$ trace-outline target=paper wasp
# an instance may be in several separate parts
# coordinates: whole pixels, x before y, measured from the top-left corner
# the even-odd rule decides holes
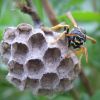
[[[87,63],[88,61],[88,54],[87,49],[84,45],[84,44],[87,40],[91,40],[92,43],[96,43],[96,40],[91,37],[87,35],[86,36],[86,31],[78,26],[76,22],[71,13],[72,12],[69,12],[66,14],[68,18],[69,18],[73,25],[74,26],[72,30],[70,31],[69,32],[70,26],[69,25],[65,25],[59,24],[53,27],[51,27],[51,30],[55,30],[55,31],[59,29],[64,28],[64,32],[63,32],[55,39],[56,40],[51,43],[56,43],[57,42],[62,38],[67,38],[68,40],[68,47],[74,48],[73,49],[76,55],[77,54],[81,54],[79,53],[85,54],[86,60]]]

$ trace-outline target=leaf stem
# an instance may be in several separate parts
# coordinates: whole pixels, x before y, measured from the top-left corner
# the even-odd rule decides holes
[[[41,1],[47,14],[50,21],[53,26],[59,24],[58,20],[57,20],[56,16],[52,7],[52,4],[51,6],[48,0],[43,0]]]
[[[82,68],[79,75],[80,77],[80,79],[85,87],[85,88],[90,96],[94,95],[93,94],[93,90],[88,79],[83,70]]]
[[[33,21],[35,27],[39,27],[43,24],[42,23],[35,9],[32,4],[32,0],[26,0],[26,3],[28,4],[24,4],[18,3],[18,6],[22,12],[27,14],[30,15]]]

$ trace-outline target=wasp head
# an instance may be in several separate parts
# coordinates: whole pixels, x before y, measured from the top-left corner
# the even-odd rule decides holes
[[[71,42],[70,40],[71,44],[70,42],[71,46],[73,46],[74,48],[78,48],[85,43],[83,42],[86,42],[86,31],[83,29],[78,27],[74,27],[70,33],[71,35],[71,33],[76,35],[71,37]]]

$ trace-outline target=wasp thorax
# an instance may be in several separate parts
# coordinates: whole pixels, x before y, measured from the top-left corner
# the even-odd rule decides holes
[[[56,92],[65,91],[67,91],[71,89],[73,85],[72,84],[74,80],[77,76],[79,72],[75,70],[77,68],[75,68],[78,63],[77,57],[74,54],[69,57],[71,58],[65,58],[66,53],[68,52],[68,48],[65,46],[66,44],[65,40],[62,40],[62,42],[56,44],[50,45],[49,42],[55,39],[55,34],[61,34],[51,31],[51,34],[47,34],[39,28],[37,29],[32,29],[34,28],[30,25],[23,23],[25,24],[21,24],[17,26],[19,27],[13,28],[13,27],[8,30],[11,30],[10,32],[13,32],[14,36],[11,40],[6,38],[7,39],[4,38],[1,44],[1,49],[2,49],[1,53],[3,58],[1,59],[6,60],[6,65],[7,63],[9,71],[7,77],[7,78],[12,84],[20,89],[20,90],[29,89],[33,91],[33,94],[52,94]],[[79,31],[75,29],[73,32],[77,33]],[[6,35],[10,33],[7,31],[6,30]],[[5,48],[5,43],[7,44],[6,49]]]

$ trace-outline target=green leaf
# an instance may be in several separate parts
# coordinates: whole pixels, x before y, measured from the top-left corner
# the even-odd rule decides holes
[[[84,12],[80,11],[82,12],[77,11],[73,11],[75,12],[72,12],[72,14],[75,19],[76,20],[82,22],[95,22],[99,23],[100,21],[100,13],[96,12]],[[59,16],[58,19],[60,21],[68,21],[69,19],[65,16],[67,15],[61,15],[63,16]]]
[[[48,100],[48,97],[44,96],[39,96],[38,95],[37,100]]]
[[[98,90],[98,92],[97,90],[93,96],[92,96],[91,100],[99,100],[100,98],[100,90]]]
[[[3,32],[0,28],[0,42],[2,40]]]
[[[52,99],[53,100],[74,100],[72,96],[71,98],[71,95],[65,94],[66,95],[62,94],[63,95],[59,94],[57,96]]]
[[[10,5],[8,3],[10,2],[7,0],[0,0],[0,17],[3,17],[4,15],[5,12],[6,14],[6,10],[8,6],[6,5]]]
[[[69,2],[65,3],[66,4],[62,7],[65,9],[69,9],[70,8],[80,4],[83,3],[84,0],[70,0]],[[74,6],[72,6],[73,4]]]
[[[81,93],[81,97],[80,100],[90,100],[90,99],[89,95],[85,93]]]
[[[43,18],[43,9],[41,0],[33,0],[33,3],[35,3],[35,6],[38,14],[43,21],[44,16]]]

